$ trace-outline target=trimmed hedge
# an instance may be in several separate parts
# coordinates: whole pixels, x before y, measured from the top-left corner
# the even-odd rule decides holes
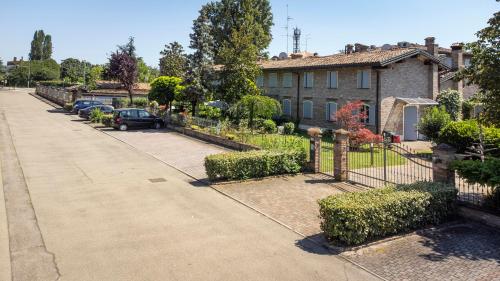
[[[359,244],[371,239],[382,237],[418,228],[427,224],[437,224],[456,213],[455,200],[457,192],[455,188],[438,183],[424,182],[418,182],[413,184],[389,187],[362,192],[345,193],[340,195],[333,195],[318,201],[320,207],[321,227],[329,239],[350,245]]]
[[[472,119],[470,120],[451,122],[447,125],[441,129],[439,139],[440,142],[448,144],[456,148],[458,152],[463,153],[469,147],[474,143],[479,143],[479,138],[480,130],[478,125],[477,120]],[[490,127],[483,127],[484,141],[486,144],[490,144],[494,145],[498,148],[500,148],[500,128]],[[492,154],[496,155],[500,153],[498,151],[494,151]]]
[[[258,151],[234,152],[210,155],[205,158],[205,166],[206,172],[210,180],[235,180],[264,177],[269,175],[288,174],[293,174],[301,171],[306,162],[306,154],[304,150],[273,151],[271,150],[262,150]]]

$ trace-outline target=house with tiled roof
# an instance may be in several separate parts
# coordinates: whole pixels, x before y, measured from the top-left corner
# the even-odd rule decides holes
[[[260,62],[264,74],[257,78],[257,85],[263,89],[264,94],[275,98],[281,102],[284,114],[299,122],[299,127],[304,129],[315,126],[327,129],[334,129],[338,128],[335,116],[337,109],[351,101],[360,100],[364,102],[363,110],[368,116],[364,121],[368,128],[377,133],[390,131],[402,136],[404,140],[416,140],[423,137],[418,134],[416,125],[424,109],[428,106],[438,104],[434,101],[440,90],[440,74],[449,73],[453,69],[439,57],[439,48],[432,36],[425,39],[425,49],[411,44],[385,45],[381,47],[361,45],[363,44],[347,45],[343,53],[326,56],[311,55],[305,57],[301,55],[284,58],[276,58]]]

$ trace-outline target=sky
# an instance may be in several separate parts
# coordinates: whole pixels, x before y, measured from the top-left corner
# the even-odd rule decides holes
[[[0,58],[4,61],[11,60],[14,56],[27,58],[34,31],[40,28],[52,36],[53,50],[53,58],[59,62],[63,59],[71,57],[85,60],[95,64],[105,63],[110,53],[115,50],[117,45],[126,43],[129,36],[135,37],[137,52],[151,66],[157,66],[161,51],[168,42],[179,41],[188,52],[192,52],[188,48],[192,22],[197,16],[200,8],[207,0],[156,0],[87,0],[83,1],[55,0],[44,0],[42,5],[40,0],[0,0]],[[308,51],[326,55],[336,53],[349,43],[362,43],[368,45],[394,44],[400,41],[405,41],[424,44],[424,37],[434,36],[438,45],[447,47],[456,42],[469,42],[475,40],[475,33],[486,25],[493,13],[500,10],[500,3],[493,0],[381,0],[374,1],[315,0],[270,0],[274,17],[274,25],[272,29],[273,39],[268,49],[270,56],[286,51],[287,44],[285,27],[288,7],[290,34],[295,25],[302,30],[301,49],[306,50],[306,37]],[[289,51],[293,50],[291,37],[289,43]]]

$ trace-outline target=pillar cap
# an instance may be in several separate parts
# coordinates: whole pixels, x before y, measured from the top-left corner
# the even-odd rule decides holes
[[[346,130],[342,129],[337,129],[339,130],[335,130],[335,134],[337,134],[346,135],[350,133]]]

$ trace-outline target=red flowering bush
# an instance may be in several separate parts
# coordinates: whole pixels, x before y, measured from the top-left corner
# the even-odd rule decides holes
[[[351,135],[351,140],[356,142],[358,144],[376,143],[380,143],[383,141],[383,137],[380,135],[375,134],[371,131],[369,129],[363,128],[356,132]]]
[[[380,143],[383,141],[383,137],[374,133],[365,127],[365,125],[360,120],[366,119],[368,117],[366,112],[362,111],[363,103],[362,101],[355,101],[346,104],[337,111],[336,116],[338,122],[341,128],[349,132],[349,138],[351,142],[351,145],[357,145],[369,143]]]

